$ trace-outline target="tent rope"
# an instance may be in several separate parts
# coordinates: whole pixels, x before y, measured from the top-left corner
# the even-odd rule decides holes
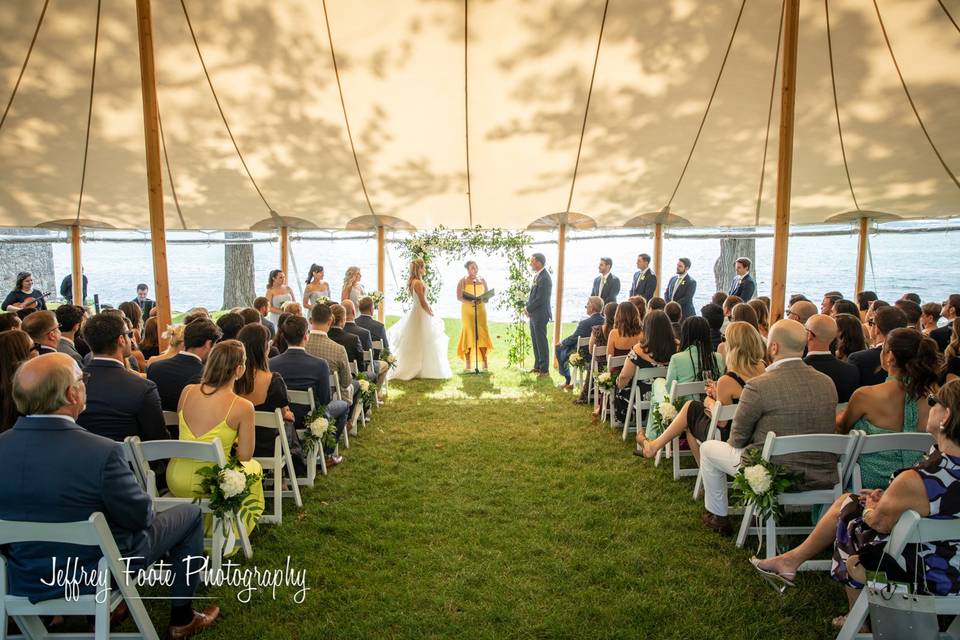
[[[91,132],[92,115],[95,85],[101,11],[101,0],[97,0],[97,5],[95,25],[95,33],[93,49],[93,55],[91,71],[90,88],[88,104],[88,112],[85,135],[80,185],[76,217],[76,223],[79,224],[81,213],[88,159],[88,155]]]
[[[468,0],[464,0],[464,100],[465,134],[466,174],[467,200],[468,204],[469,226],[473,227],[472,193],[471,182],[470,157],[469,118],[468,63],[468,56],[469,24],[468,19],[469,13]]]
[[[919,125],[931,148],[946,172],[957,187],[960,188],[960,181],[948,165],[932,139],[921,117],[905,81],[898,62],[892,48],[877,1],[873,0],[873,2],[886,46],[889,52],[906,97],[911,107]]]
[[[680,187],[697,145],[706,121],[720,82],[745,8],[746,0],[743,0],[740,7],[725,53],[722,59],[721,65],[702,118],[692,145],[677,182],[667,203],[666,208],[671,205]]]
[[[172,196],[179,219],[184,230],[188,229],[183,215],[179,199],[177,194],[170,164],[160,110],[159,103],[157,106],[158,124],[162,149]]]
[[[204,60],[186,5],[185,0],[179,0],[203,71],[222,120],[231,141],[242,165],[253,187],[269,211],[272,216],[280,227],[279,217],[267,200],[251,172],[238,145],[228,122]]]
[[[49,0],[45,0],[35,29],[28,48],[27,52],[11,94],[6,106],[0,119],[0,128],[1,130],[17,93],[21,81],[29,61],[49,4]]]
[[[606,0],[604,7],[593,64],[587,95],[575,162],[566,209],[566,213],[570,213],[571,209],[575,186],[578,173],[585,132],[587,124],[596,73],[610,0]]]
[[[322,0],[325,24],[327,33],[333,67],[345,124],[346,131],[358,176],[364,197],[370,214],[377,220],[377,216],[370,199],[363,174],[361,169],[357,152],[348,116],[337,59],[333,42],[326,0]]]
[[[939,5],[957,30],[960,33],[960,25],[953,16],[944,3],[943,0],[938,0]]]
[[[758,189],[755,214],[755,226],[759,226],[762,200],[765,177],[765,170],[768,152],[770,134],[772,119],[772,114],[775,96],[775,92],[779,62],[785,11],[785,2],[782,0],[774,64],[773,68],[767,119],[761,166],[761,171]]]
[[[856,209],[860,210],[861,208],[855,194],[849,167],[845,146],[842,129],[838,103],[837,85],[835,75],[834,58],[832,44],[832,35],[830,23],[829,4],[829,0],[824,0],[824,5],[826,24],[826,33],[830,73],[832,88],[834,108],[837,125],[840,148],[849,189]]]

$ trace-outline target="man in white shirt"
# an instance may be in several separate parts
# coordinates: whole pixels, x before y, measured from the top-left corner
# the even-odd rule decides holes
[[[598,296],[603,299],[604,305],[613,302],[617,302],[617,297],[620,290],[620,281],[616,276],[611,273],[612,265],[612,259],[608,257],[601,257],[598,267],[599,275],[595,278],[590,296]]]

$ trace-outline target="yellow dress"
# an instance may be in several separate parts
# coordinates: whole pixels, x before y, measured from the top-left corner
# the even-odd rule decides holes
[[[166,473],[167,485],[171,494],[176,497],[193,498],[200,492],[200,477],[195,473],[199,469],[210,465],[213,463],[183,458],[172,458],[168,464]],[[190,429],[181,410],[179,414],[179,440],[184,441],[191,441],[212,443],[215,439],[219,439],[224,452],[228,457],[238,433],[228,425],[225,419],[201,437],[196,437]],[[259,509],[254,509],[258,515],[247,515],[243,520],[248,533],[252,531],[265,505],[265,500],[262,482],[251,485],[251,493],[244,505],[251,508],[255,505],[259,505]],[[262,474],[262,466],[255,460],[241,462],[246,474]],[[205,518],[205,531],[207,536],[212,535],[212,516],[208,515]]]
[[[468,351],[473,355],[474,343],[474,306],[472,301],[464,301],[462,304],[461,315],[462,324],[457,349],[458,358],[464,359]],[[488,331],[487,322],[486,305],[482,303],[477,307],[479,347],[482,349],[493,350],[493,344]],[[478,296],[483,295],[487,290],[484,283],[478,283],[475,290],[473,284],[464,285],[463,292]]]

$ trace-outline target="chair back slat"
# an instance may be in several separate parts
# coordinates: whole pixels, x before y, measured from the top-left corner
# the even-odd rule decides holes
[[[313,390],[312,386],[306,390],[294,390],[288,388],[287,393],[288,402],[291,404],[304,406],[312,411],[316,406]]]
[[[0,545],[27,542],[40,542],[64,544],[74,544],[88,546],[100,546],[100,537],[94,523],[95,518],[105,518],[100,512],[94,512],[87,520],[70,522],[33,522],[0,520]],[[7,621],[1,621],[4,625]]]
[[[580,349],[589,347],[590,337],[579,337],[577,340],[577,344],[576,346],[578,350]]]
[[[613,356],[608,359],[607,366],[608,370],[615,368],[621,367],[625,364],[627,356],[623,355],[624,356]]]
[[[170,440],[158,440],[138,442],[142,457],[147,462],[176,458],[182,458],[200,461],[205,461],[221,465],[227,463],[219,438],[209,442]]]
[[[606,346],[596,345],[593,350],[592,355],[594,357],[602,357],[606,355]]]
[[[254,414],[255,419],[254,423],[256,427],[272,428],[274,429],[283,430],[284,426],[282,414],[281,410],[278,408],[272,412],[262,411],[256,411]]]
[[[667,372],[667,367],[647,367],[645,368],[636,368],[634,374],[633,379],[634,383],[643,382],[665,377]]]
[[[858,451],[858,455],[868,454],[891,450],[903,450],[927,453],[935,443],[933,436],[926,432],[914,433],[864,434],[861,439]]]
[[[705,383],[702,381],[695,381],[683,383],[674,380],[670,390],[670,401],[673,402],[679,398],[694,395],[705,395]]]
[[[773,432],[768,432],[763,451],[763,457],[768,460],[772,457],[800,453],[818,452],[851,457],[858,440],[856,436],[837,434],[803,434],[784,436],[778,436]]]
[[[373,349],[378,351],[383,350],[384,346],[382,340],[372,340],[371,344]]]
[[[177,412],[167,411],[163,411],[164,423],[166,427],[179,427],[179,416]]]

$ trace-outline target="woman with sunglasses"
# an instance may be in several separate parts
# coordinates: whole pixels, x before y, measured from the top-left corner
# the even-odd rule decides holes
[[[895,432],[916,432],[919,425],[926,425],[929,406],[920,401],[937,386],[942,359],[935,342],[914,328],[900,328],[892,331],[886,338],[881,353],[881,365],[887,373],[887,380],[880,384],[858,388],[853,394],[846,409],[836,417],[838,432],[848,433],[854,428],[870,434],[879,434]],[[893,473],[898,469],[909,467],[918,460],[917,452],[891,450],[862,455],[859,460],[864,488],[881,489],[889,485]]]

